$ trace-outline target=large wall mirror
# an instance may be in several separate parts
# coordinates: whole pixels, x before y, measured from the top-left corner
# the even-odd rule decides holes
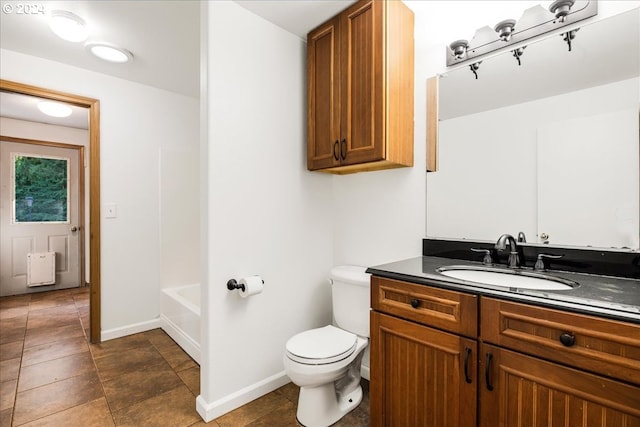
[[[510,51],[483,60],[477,72],[477,80],[467,65],[444,74],[439,78],[439,171],[427,174],[427,237],[494,241],[503,233],[525,233],[528,242],[555,245],[640,250],[640,129],[640,8],[584,25],[576,33],[570,51],[562,36],[555,35],[530,43],[524,50],[520,64]]]

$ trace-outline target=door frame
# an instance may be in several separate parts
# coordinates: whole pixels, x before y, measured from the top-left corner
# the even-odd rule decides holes
[[[89,109],[89,228],[89,249],[90,317],[89,339],[91,343],[99,343],[101,339],[101,292],[100,213],[100,153],[99,100],[6,80],[0,78],[0,90],[10,92],[18,93],[71,104]]]
[[[85,147],[80,145],[57,142],[37,140],[13,137],[0,134],[0,139],[3,141],[31,145],[43,146],[55,148],[69,149],[78,151],[78,219],[77,223],[79,227],[79,255],[80,259],[79,266],[79,274],[80,286],[85,286],[85,280],[86,261],[85,252],[85,169]]]

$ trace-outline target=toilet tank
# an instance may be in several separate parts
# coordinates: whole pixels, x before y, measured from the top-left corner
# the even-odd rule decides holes
[[[335,267],[331,270],[330,279],[332,286],[332,297],[333,313],[336,324],[339,328],[343,329],[363,337],[369,337],[370,286],[370,274],[365,273],[366,267],[345,265]]]

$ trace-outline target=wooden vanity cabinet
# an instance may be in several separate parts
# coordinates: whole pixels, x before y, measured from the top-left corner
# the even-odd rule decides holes
[[[479,367],[483,380],[480,386],[480,426],[554,426],[559,425],[582,426],[640,426],[640,325],[495,299],[481,297],[481,345]]]
[[[480,415],[479,426],[484,427],[513,426],[579,426],[583,427],[602,426],[640,426],[640,387],[617,381],[495,346],[482,343],[481,348],[480,375],[484,378],[479,386]]]
[[[513,426],[640,426],[640,325],[447,290],[374,276],[371,280],[371,368],[370,397],[372,426],[479,426],[484,427]]]
[[[371,379],[370,384],[371,426],[425,426],[440,427],[444,426],[469,427],[476,425],[477,403],[477,316],[468,316],[467,310],[477,314],[477,297],[470,295],[375,277],[371,278],[372,306],[370,329],[371,333]],[[427,326],[432,323],[449,332]],[[470,337],[460,336],[459,330],[464,330]]]
[[[413,165],[414,55],[413,12],[400,1],[360,0],[340,14],[311,31],[307,38],[308,125],[307,169],[340,174]]]

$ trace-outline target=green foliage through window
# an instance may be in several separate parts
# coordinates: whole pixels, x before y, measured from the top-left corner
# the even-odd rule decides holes
[[[67,160],[38,157],[15,156],[15,222],[62,222],[67,221],[67,199],[68,195],[67,186]]]

